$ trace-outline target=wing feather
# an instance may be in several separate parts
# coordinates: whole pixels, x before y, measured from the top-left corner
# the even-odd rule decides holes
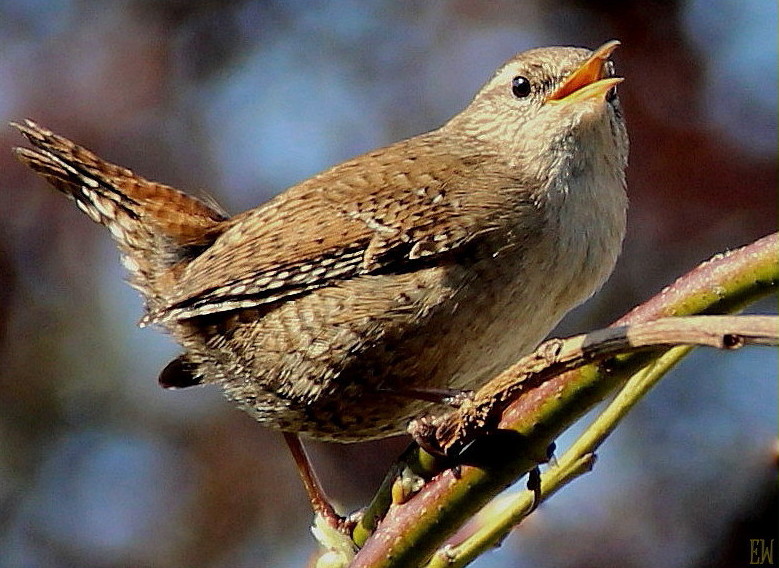
[[[165,322],[288,300],[360,275],[409,270],[424,263],[447,262],[447,254],[507,222],[506,191],[518,191],[519,186],[486,191],[496,185],[483,165],[495,160],[493,156],[435,154],[437,145],[424,143],[431,133],[376,151],[337,166],[286,191],[260,207],[229,219],[227,228],[209,249],[191,262],[182,275],[165,308],[149,314],[143,323]],[[522,201],[512,197],[512,204]]]

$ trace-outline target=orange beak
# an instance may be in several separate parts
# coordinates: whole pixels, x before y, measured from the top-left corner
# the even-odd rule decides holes
[[[618,77],[607,77],[607,70],[606,66],[611,53],[621,44],[616,39],[602,45],[575,71],[547,98],[547,102],[556,103],[565,103],[591,99],[603,99],[610,90],[625,79]]]

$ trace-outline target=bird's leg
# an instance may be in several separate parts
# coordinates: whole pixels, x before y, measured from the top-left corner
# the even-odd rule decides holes
[[[300,439],[297,434],[284,432],[284,438],[289,448],[315,513],[325,519],[327,523],[340,532],[350,535],[350,530],[348,520],[337,513],[327,497],[314,471],[310,460]]]

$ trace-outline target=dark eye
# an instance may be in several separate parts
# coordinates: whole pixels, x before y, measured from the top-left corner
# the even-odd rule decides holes
[[[531,91],[531,86],[530,82],[526,77],[522,76],[517,76],[512,79],[512,91],[513,95],[517,98],[524,98],[530,95]]]

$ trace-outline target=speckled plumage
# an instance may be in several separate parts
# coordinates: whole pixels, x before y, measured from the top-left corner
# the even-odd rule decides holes
[[[590,296],[612,271],[625,229],[624,169],[627,156],[627,139],[611,81],[593,95],[557,97],[563,84],[593,53],[579,48],[543,48],[519,54],[502,67],[465,110],[441,128],[349,160],[295,186],[261,206],[232,217],[173,188],[147,181],[32,123],[17,126],[36,149],[17,149],[18,157],[78,204],[93,220],[108,227],[119,246],[132,283],[145,297],[148,310],[141,323],[161,325],[184,347],[184,353],[164,369],[160,381],[168,387],[217,382],[240,405],[268,426],[326,440],[355,441],[397,434],[426,404],[407,395],[416,389],[475,388],[535,346],[568,310]],[[527,76],[534,88],[526,98],[512,93],[513,77]],[[608,77],[610,48],[601,53],[598,79]]]

